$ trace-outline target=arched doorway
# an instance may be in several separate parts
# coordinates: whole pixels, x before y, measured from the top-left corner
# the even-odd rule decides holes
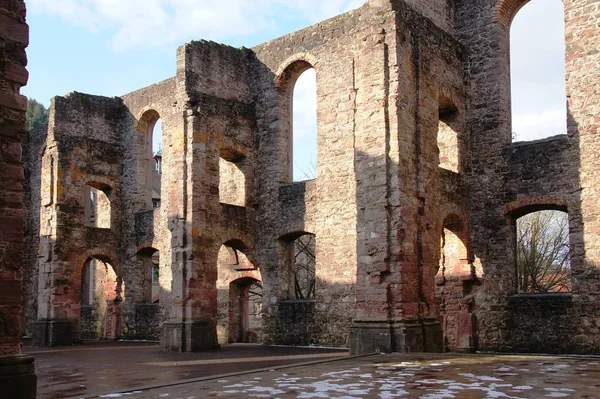
[[[444,350],[455,352],[470,352],[475,348],[474,317],[474,291],[478,283],[467,251],[468,234],[465,223],[457,215],[450,215],[445,219],[441,230],[440,245],[440,259],[435,281],[436,305],[438,313],[438,319],[443,331]]]
[[[217,281],[218,297],[218,312],[217,333],[219,344],[261,342],[262,336],[262,280],[260,272],[250,261],[245,254],[249,251],[241,241],[231,240],[223,244],[218,255],[218,277]]]
[[[82,339],[115,339],[120,337],[120,304],[124,299],[122,279],[117,275],[109,259],[99,256],[92,256],[85,261],[82,268],[81,295],[81,315],[80,326]]]

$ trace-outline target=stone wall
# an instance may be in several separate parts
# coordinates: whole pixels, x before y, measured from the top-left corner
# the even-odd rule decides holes
[[[25,124],[26,98],[19,93],[21,87],[27,83],[28,74],[25,68],[27,61],[25,50],[29,41],[29,30],[25,21],[26,11],[24,2],[19,0],[0,2],[0,180],[2,184],[0,188],[0,390],[6,397],[21,398],[36,398],[36,377],[34,373],[33,357],[21,356],[20,337],[22,332],[24,296],[28,291],[22,281],[28,276],[23,266],[23,230],[24,226],[23,203],[23,184],[24,176],[21,143],[26,133]]]
[[[597,72],[595,51],[590,51],[592,37],[597,37],[597,30],[592,30],[593,20],[579,17],[599,5],[594,1],[578,1],[565,3],[567,62],[568,135],[529,143],[511,143],[509,43],[510,23],[524,2],[508,0],[483,0],[457,6],[457,36],[470,50],[471,105],[468,120],[471,138],[472,172],[469,176],[469,193],[472,248],[476,262],[482,265],[485,281],[476,298],[476,318],[479,348],[487,350],[528,351],[549,351],[564,350],[582,352],[598,350],[596,318],[598,314],[596,278],[595,253],[586,249],[596,240],[591,238],[595,217],[595,204],[584,199],[587,194],[594,191],[595,182],[588,171],[595,159],[588,151],[594,151],[593,139],[584,144],[581,125],[588,134],[597,129],[590,118],[594,106],[581,106],[597,96],[597,86],[587,84]],[[573,292],[570,300],[548,296],[531,299],[512,298],[518,292],[515,269],[516,265],[514,245],[516,217],[540,209],[560,209],[569,212],[569,222]],[[556,310],[556,318],[542,310],[544,306]],[[525,307],[519,304],[530,303],[531,308],[523,314]],[[545,334],[550,338],[545,346],[542,338]],[[580,38],[572,32],[585,32]],[[572,109],[576,103],[578,111]]]
[[[41,237],[39,302],[38,319],[43,344],[56,344],[55,337],[79,334],[81,265],[90,257],[111,262],[116,272],[120,335],[153,337],[160,324],[163,349],[189,352],[214,347],[219,343],[249,341],[251,337],[249,285],[262,282],[261,342],[350,346],[352,352],[464,350],[547,351],[542,336],[549,335],[548,346],[576,352],[599,351],[597,254],[596,147],[598,90],[595,18],[598,0],[579,0],[566,4],[569,135],[528,143],[511,143],[509,53],[509,22],[524,2],[511,0],[433,1],[370,0],[361,8],[250,49],[238,49],[206,41],[189,42],[176,51],[177,76],[119,98],[109,99],[75,93],[53,101],[41,176]],[[569,211],[573,293],[559,296],[521,297],[516,287],[515,224],[518,217],[540,208]],[[315,180],[292,183],[292,92],[299,75],[314,67],[317,81],[317,171]],[[308,233],[316,237],[315,298],[301,303],[295,295],[292,249],[294,240]],[[111,229],[84,228],[82,191],[85,184],[110,194]],[[151,210],[153,174],[151,135],[158,118],[163,125],[163,150],[160,209]],[[148,259],[159,251],[160,305],[148,307]]]
[[[24,189],[24,209],[25,215],[24,238],[24,269],[23,280],[27,282],[25,300],[25,322],[23,328],[25,335],[31,336],[33,332],[33,325],[37,317],[38,268],[38,261],[40,238],[40,232],[41,184],[42,179],[41,172],[41,164],[42,154],[46,144],[47,126],[40,126],[28,134],[23,142],[23,161],[25,174]]]

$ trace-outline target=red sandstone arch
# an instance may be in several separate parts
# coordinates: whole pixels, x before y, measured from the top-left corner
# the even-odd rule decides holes
[[[144,134],[148,134],[153,128],[156,123],[160,118],[159,114],[156,110],[152,109],[147,109],[149,110],[144,111],[140,117],[137,124],[136,129],[138,133]]]
[[[493,14],[493,20],[508,29],[510,26],[514,18],[521,8],[522,8],[532,0],[500,0],[496,5]]]
[[[569,204],[567,200],[557,196],[539,196],[535,197],[527,198],[513,201],[505,205],[504,210],[505,215],[510,219],[515,220],[530,213],[545,210],[557,210],[565,212],[568,212]]]
[[[316,73],[316,79],[318,85],[318,77],[317,62],[315,58],[309,54],[304,53],[294,55],[283,62],[276,73],[274,83],[278,93],[278,118],[281,122],[279,131],[282,151],[281,178],[283,182],[291,183],[294,179],[293,167],[294,111],[294,89],[299,78],[303,73],[310,69],[314,69]]]
[[[299,53],[293,55],[281,63],[281,64],[276,73],[275,84],[278,89],[284,89],[292,87],[300,75],[307,70],[313,68],[317,70],[318,63],[317,58],[307,53]]]

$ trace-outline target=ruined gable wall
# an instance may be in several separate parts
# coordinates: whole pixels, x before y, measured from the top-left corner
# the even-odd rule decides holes
[[[124,306],[128,316],[123,322],[123,334],[130,337],[147,338],[149,330],[151,338],[161,334],[153,329],[166,318],[166,310],[170,305],[168,297],[163,293],[170,288],[171,281],[172,238],[169,230],[169,222],[175,213],[172,207],[180,203],[176,198],[181,198],[181,193],[183,146],[183,102],[182,97],[184,90],[174,77],[122,96],[123,102],[127,110],[126,115],[120,127],[122,134],[122,147],[124,152],[123,179],[123,197],[128,199],[121,209],[123,223],[121,257],[128,260],[128,271],[125,285],[131,287],[129,296]],[[159,250],[159,281],[162,288],[158,304],[148,303],[149,297],[146,291],[151,290],[147,267],[148,263],[140,252],[151,248]],[[162,135],[161,208],[152,209],[151,190],[155,178],[152,139],[153,135]],[[161,121],[162,131],[154,126],[158,117]]]
[[[480,349],[574,352],[597,350],[591,319],[598,315],[596,307],[585,307],[586,311],[578,311],[583,302],[595,297],[597,290],[589,277],[597,272],[590,265],[594,256],[582,248],[595,240],[594,233],[581,234],[590,226],[581,213],[593,212],[594,206],[582,200],[585,187],[593,187],[593,183],[585,185],[582,181],[593,157],[593,139],[583,145],[581,141],[581,120],[592,131],[595,125],[589,117],[590,109],[581,98],[596,98],[596,89],[588,84],[590,77],[597,73],[591,42],[593,20],[578,17],[597,6],[596,1],[578,1],[565,4],[567,52],[567,95],[571,103],[568,118],[569,136],[526,144],[511,144],[510,106],[509,45],[510,22],[522,3],[511,1],[481,1],[460,3],[457,12],[460,39],[470,50],[469,70],[471,75],[472,103],[469,119],[471,128],[473,168],[469,183],[472,233],[474,255],[481,261],[486,281],[477,297],[477,317]],[[558,204],[566,205],[570,216],[570,242],[572,250],[573,295],[563,298],[518,296],[516,283],[513,216],[506,214],[508,203],[514,210],[532,203],[552,206]],[[572,104],[578,104],[578,114],[573,113]],[[571,32],[587,32],[579,37]]]
[[[117,249],[119,245],[120,216],[118,211],[121,201],[120,195],[122,168],[122,156],[118,126],[124,110],[120,99],[92,96],[76,93],[64,97],[55,97],[50,108],[48,137],[43,162],[41,237],[42,250],[39,267],[42,272],[39,282],[37,339],[45,340],[48,336],[44,334],[46,319],[58,320],[66,330],[71,330],[74,339],[78,339],[81,296],[81,276],[83,264],[88,257],[94,255],[108,258],[119,274]],[[85,214],[86,200],[85,195],[87,182],[103,189],[110,187],[106,192],[111,199],[111,229],[86,228]],[[70,342],[71,334],[65,330],[64,339]]]
[[[413,78],[406,81],[400,80],[400,93],[408,93],[406,98],[400,97],[397,102],[399,121],[399,164],[398,173],[400,197],[406,199],[399,201],[401,208],[410,207],[413,213],[397,212],[403,237],[394,245],[393,253],[403,254],[396,266],[402,270],[402,278],[399,284],[402,288],[394,298],[398,303],[415,301],[426,311],[421,316],[432,317],[436,315],[434,296],[434,278],[439,265],[442,222],[451,214],[467,219],[467,190],[464,182],[469,168],[469,143],[464,120],[469,105],[467,93],[464,87],[465,77],[464,71],[465,51],[452,35],[442,31],[438,27],[415,15],[410,8],[404,7],[397,10],[398,40],[398,57],[401,68],[400,76],[407,74]],[[440,130],[440,110],[444,107],[451,107],[455,114],[453,141],[443,142],[452,135],[445,135]],[[456,157],[458,173],[441,169],[440,147],[453,148],[448,152]],[[416,316],[423,310],[413,309],[404,310],[404,318],[409,314]],[[417,291],[410,287],[421,284],[421,289]],[[399,311],[396,317],[402,317]],[[414,262],[419,269],[414,269]]]
[[[252,215],[252,184],[253,144],[251,131],[254,125],[253,107],[247,94],[249,77],[246,76],[248,51],[240,50],[210,42],[190,42],[178,49],[176,87],[178,98],[177,111],[173,113],[173,124],[168,133],[169,146],[163,178],[167,177],[168,185],[167,192],[163,191],[163,204],[160,211],[169,231],[169,252],[165,265],[165,291],[169,305],[165,306],[167,323],[163,327],[163,346],[169,350],[194,350],[213,347],[217,342],[216,328],[217,322],[217,257],[220,246],[227,240],[236,239],[244,242],[250,252],[254,243],[250,236]],[[245,207],[219,203],[220,158],[237,162],[246,182],[236,181],[236,185],[245,185]],[[191,325],[182,331],[183,320]]]
[[[279,240],[287,234],[302,231],[316,234],[316,300],[317,314],[311,316],[321,330],[311,337],[301,337],[304,343],[308,339],[314,343],[347,346],[347,333],[351,320],[356,268],[356,221],[354,167],[354,113],[355,89],[353,84],[355,43],[362,37],[368,36],[372,28],[367,22],[361,21],[359,10],[332,19],[253,48],[257,60],[254,67],[254,96],[258,118],[257,211],[257,263],[261,268],[264,282],[263,297],[263,337],[266,343],[281,342],[277,328],[278,320],[304,318],[306,315],[288,316],[287,300],[291,297],[293,277],[286,262],[291,241]],[[317,177],[315,181],[290,184],[291,107],[290,103],[292,84],[297,76],[295,65],[300,68],[308,63],[316,69],[318,126],[317,131]],[[279,331],[294,330],[294,326],[279,325]],[[297,192],[298,198],[293,200],[289,195]],[[289,76],[285,71],[291,65]]]
[[[317,235],[317,325],[323,329],[317,335],[317,341],[342,346],[348,337],[333,337],[328,326],[334,326],[337,331],[349,331],[349,320],[339,316],[352,312],[356,268],[358,263],[358,283],[361,287],[357,301],[356,318],[386,320],[391,312],[401,318],[405,311],[419,314],[418,305],[407,311],[403,304],[417,301],[418,291],[414,289],[418,272],[415,266],[418,248],[409,244],[416,241],[417,232],[415,226],[421,204],[416,194],[417,177],[428,207],[428,218],[423,218],[423,227],[441,217],[435,208],[446,201],[438,191],[439,184],[437,148],[438,96],[442,93],[455,99],[462,112],[466,106],[461,46],[451,37],[403,3],[394,5],[394,10],[368,6],[265,44],[254,49],[260,62],[257,71],[257,109],[259,120],[259,222],[258,236],[263,246],[258,249],[258,255],[271,274],[279,277],[264,289],[271,297],[271,309],[265,309],[267,325],[273,321],[278,311],[272,304],[288,299],[289,280],[284,269],[285,246],[277,238],[294,231],[309,231]],[[318,146],[317,179],[306,184],[306,192],[299,183],[287,187],[287,161],[289,126],[289,105],[286,101],[286,67],[298,60],[314,65],[317,74]],[[434,314],[433,300],[434,250],[427,259],[430,276],[431,315]],[[465,209],[464,191],[456,201]],[[402,278],[400,268],[407,272],[411,280]],[[416,120],[426,121],[417,130]],[[393,297],[393,305],[388,302],[388,291]],[[316,190],[308,196],[308,187]],[[356,233],[347,226],[357,226]],[[422,115],[417,110],[426,109]]]

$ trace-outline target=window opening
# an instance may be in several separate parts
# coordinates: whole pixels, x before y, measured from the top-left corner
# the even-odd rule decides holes
[[[566,103],[565,62],[565,43],[564,6],[562,0],[547,0],[543,1],[531,1],[518,12],[512,23],[510,31],[511,104],[513,141],[522,141],[535,140],[566,133],[567,108]]]

